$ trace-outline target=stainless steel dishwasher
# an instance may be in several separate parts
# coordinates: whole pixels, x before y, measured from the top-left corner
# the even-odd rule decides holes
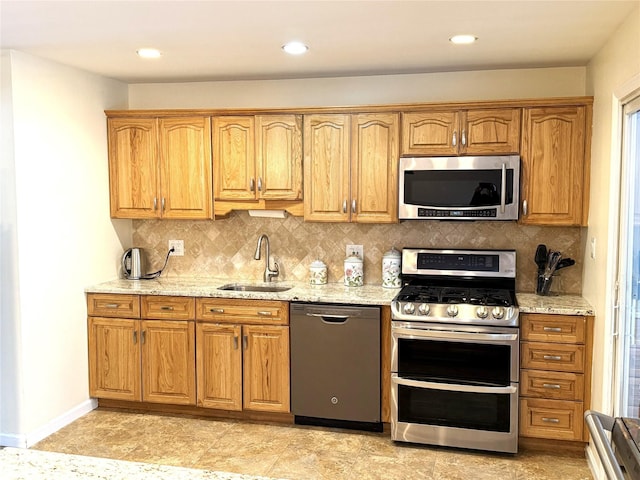
[[[291,377],[291,407],[297,423],[381,431],[380,342],[380,307],[309,303],[290,303]]]

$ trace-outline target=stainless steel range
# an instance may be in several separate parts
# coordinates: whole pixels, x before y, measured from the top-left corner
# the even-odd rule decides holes
[[[391,434],[392,440],[513,453],[517,452],[518,436],[519,327],[519,312],[515,295],[516,256],[513,250],[445,250],[405,248],[402,253],[402,273],[403,287],[392,302],[392,391]]]

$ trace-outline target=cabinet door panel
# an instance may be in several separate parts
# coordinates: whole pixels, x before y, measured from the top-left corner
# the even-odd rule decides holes
[[[520,125],[521,109],[516,108],[512,109],[467,110],[460,119],[463,130],[461,134],[461,154],[469,155],[504,154],[518,154],[520,150]],[[464,133],[464,145],[462,139]]]
[[[222,200],[255,200],[256,192],[254,120],[254,116],[239,116],[237,117],[214,117],[213,121],[214,137],[214,148],[215,198]]]
[[[244,409],[277,412],[289,412],[290,408],[289,327],[267,326],[243,326],[244,360]]]
[[[186,404],[195,405],[195,331],[194,322],[149,320],[141,322],[143,390],[142,401],[173,404]]]
[[[433,155],[457,155],[458,149],[460,132],[458,132],[459,117],[457,112],[417,112],[413,113],[402,113],[402,154]],[[456,141],[454,146],[454,131],[456,135]]]
[[[302,115],[265,115],[256,117],[257,146],[256,157],[256,169],[258,177],[256,184],[259,198],[283,200],[297,200],[302,199]]]
[[[188,219],[206,219],[212,217],[211,135],[210,117],[186,117],[184,118],[164,118],[159,120],[160,137],[160,148],[162,168],[161,175],[161,190],[162,194],[161,203],[162,214],[163,218]]]
[[[523,201],[527,202],[526,214],[521,217],[521,224],[579,225],[584,223],[586,214],[583,210],[583,190],[587,188],[588,180],[585,174],[588,170],[585,142],[586,118],[585,107],[548,107],[524,109],[524,126],[522,142]]]
[[[140,358],[140,347],[137,321],[132,319],[119,319],[96,317],[89,317],[88,343],[89,353],[89,387],[91,397],[136,401],[141,401]]]
[[[110,212],[112,218],[151,218],[160,216],[160,211],[157,207],[159,186],[159,170],[157,156],[157,124],[155,119],[130,119],[108,118],[110,193]]]
[[[398,139],[399,134],[398,129],[399,122],[398,114],[361,114],[352,116],[352,136],[351,199],[356,201],[349,206],[352,210],[350,220],[362,223],[390,223],[397,222],[397,183],[399,150]]]
[[[238,411],[242,410],[242,351],[240,346],[241,336],[241,327],[237,325],[220,325],[204,323],[198,323],[196,331],[197,373],[197,405],[203,407]]]
[[[345,222],[349,220],[350,178],[349,166],[350,144],[349,115],[310,115],[304,117],[304,183],[305,187],[304,216],[305,221]]]

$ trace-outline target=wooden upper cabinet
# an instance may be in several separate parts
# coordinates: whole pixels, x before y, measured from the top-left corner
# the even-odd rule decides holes
[[[304,116],[304,182],[305,186],[304,217],[305,221],[345,222],[349,221],[350,185],[350,116],[338,114],[316,114]]]
[[[519,154],[520,138],[521,108],[492,109],[473,109],[454,111],[412,112],[402,113],[402,155],[432,155],[436,156],[463,155]]]
[[[393,223],[398,221],[397,193],[399,150],[399,115],[395,113],[387,114],[358,114],[352,116],[351,124],[352,128],[351,141],[352,148],[351,155],[351,220],[362,223]]]
[[[588,140],[590,136],[590,128],[591,106],[559,106],[554,107],[528,108],[524,110],[522,145],[522,215],[519,223],[529,224],[579,226],[587,224],[588,206],[589,162]]]
[[[207,219],[212,218],[212,208],[211,135],[210,117],[186,117],[184,118],[163,118],[159,120],[159,145],[161,162],[160,177],[161,192],[160,209],[162,218],[183,219]]]
[[[302,198],[302,144],[301,115],[262,115],[260,116],[230,116],[214,117],[213,124],[215,194],[217,200],[237,201],[250,200],[298,200]]]
[[[110,176],[110,212],[112,218],[153,218],[158,217],[157,205],[159,194],[159,174],[157,148],[157,121],[152,118],[142,118],[138,119],[126,118],[109,118],[107,123],[108,127],[109,172]]]
[[[170,118],[108,118],[111,218],[156,218],[201,219],[212,218],[212,190],[210,132],[210,117],[195,116]]]
[[[304,215],[306,221],[388,223],[397,222],[397,174],[399,151],[399,119],[396,113],[333,115],[305,115],[304,132],[304,178],[305,190]]]

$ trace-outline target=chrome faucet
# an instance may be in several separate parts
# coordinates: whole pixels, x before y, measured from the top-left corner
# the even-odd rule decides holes
[[[274,268],[272,271],[269,264],[270,258],[270,250],[269,239],[266,234],[261,234],[258,239],[256,251],[254,257],[255,260],[261,260],[261,250],[263,238],[266,242],[265,263],[264,282],[271,282],[273,277],[277,277],[279,274],[279,268],[278,264],[274,260]]]

